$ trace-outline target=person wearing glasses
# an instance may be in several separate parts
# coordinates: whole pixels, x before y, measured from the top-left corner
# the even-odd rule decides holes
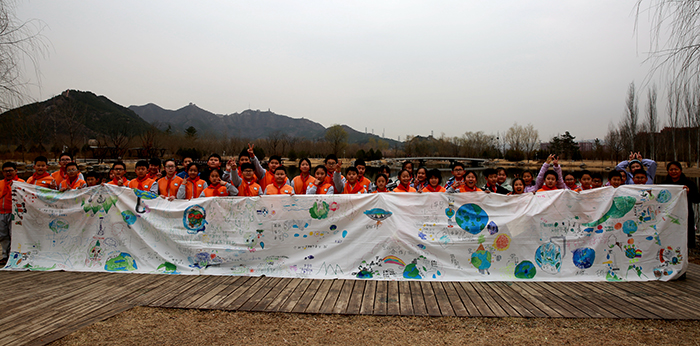
[[[123,162],[119,161],[114,163],[110,172],[111,180],[106,184],[121,186],[128,186],[129,180],[123,176],[126,172],[126,166]]]
[[[71,162],[75,162],[73,158],[70,153],[61,153],[59,157],[59,170],[50,174],[56,182],[57,186],[60,186],[61,182],[66,179],[68,175],[66,171],[66,165]],[[78,178],[82,180],[86,180],[85,179],[82,173],[79,173]]]
[[[157,180],[151,187],[151,192],[158,194],[162,198],[172,201],[177,197],[178,190],[184,179],[183,179],[176,175],[177,171],[177,166],[175,160],[169,159],[164,162],[165,176]]]

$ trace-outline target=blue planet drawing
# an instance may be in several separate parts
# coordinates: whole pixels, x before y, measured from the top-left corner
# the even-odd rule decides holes
[[[121,213],[122,217],[124,221],[125,222],[129,225],[133,225],[137,220],[138,216],[131,211],[130,210],[126,210],[122,212]]]
[[[548,242],[538,247],[535,253],[535,261],[538,266],[543,270],[548,273],[552,274],[556,274],[560,271],[562,262],[561,250],[560,246],[552,242]]]
[[[49,228],[55,233],[66,231],[69,229],[69,223],[65,220],[61,218],[59,218],[52,220],[49,224]]]
[[[383,221],[392,216],[392,212],[379,208],[372,208],[374,209],[367,210],[363,213],[372,220],[379,222]]]
[[[638,227],[636,223],[632,220],[628,220],[624,222],[622,227],[623,233],[628,234],[626,235],[630,236],[638,230]]]
[[[459,226],[466,231],[472,234],[478,234],[487,226],[488,216],[486,212],[478,205],[469,203],[461,206],[456,213],[456,221]]]
[[[672,195],[671,194],[669,190],[664,189],[659,192],[657,196],[657,201],[660,203],[666,203],[670,200]]]
[[[585,269],[590,268],[593,264],[595,260],[595,250],[591,248],[579,248],[573,251],[573,264],[577,267],[581,269]]]
[[[536,274],[536,266],[531,262],[526,260],[519,263],[516,267],[514,273],[514,277],[521,279],[532,279]]]
[[[494,221],[490,221],[487,226],[487,228],[489,232],[490,235],[494,235],[494,234],[498,233],[499,229],[495,222]]]

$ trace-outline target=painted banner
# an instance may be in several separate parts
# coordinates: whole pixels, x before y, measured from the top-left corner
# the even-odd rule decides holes
[[[108,185],[62,193],[16,182],[13,193],[13,220],[12,253],[6,269],[127,272],[142,273],[269,276],[274,277],[401,280],[480,281],[538,280],[543,281],[626,281],[669,280],[677,277],[687,269],[687,214],[686,192],[679,186],[647,185],[600,188],[579,193],[562,190],[512,196],[482,193],[394,193],[351,195],[320,195],[206,198],[169,201],[147,192]]]

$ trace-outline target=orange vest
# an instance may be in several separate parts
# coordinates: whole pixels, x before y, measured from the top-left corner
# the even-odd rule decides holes
[[[404,184],[400,184],[395,188],[394,188],[393,192],[417,192],[415,188],[408,186],[408,189],[405,189],[407,188],[402,185]]]
[[[272,172],[268,170],[266,170],[265,175],[260,179],[258,181],[259,184],[262,188],[264,190],[266,189],[268,185],[272,184],[274,181],[274,172]]]
[[[199,197],[204,189],[204,185],[206,182],[198,177],[194,181],[189,178],[181,183],[185,185],[185,198],[190,199]]]
[[[541,189],[540,187],[540,189],[536,191],[538,192],[545,191],[550,191],[559,189],[556,186],[552,188],[549,188],[545,185],[543,185]]]
[[[366,191],[369,191],[369,188],[371,184],[371,181],[367,178],[363,176],[360,180],[359,178],[358,180],[363,187],[364,187]]]
[[[55,180],[54,179],[50,174],[46,173],[40,176],[37,176],[36,173],[27,179],[27,183],[47,188],[51,188],[50,187],[51,182]]]
[[[205,197],[215,197],[228,196],[228,192],[226,184],[227,183],[222,181],[222,182],[216,185],[209,185],[203,192]]]
[[[8,214],[12,212],[12,194],[11,187],[8,180],[2,179],[0,182],[0,214]],[[12,181],[19,182],[25,182],[24,180],[20,179],[16,176]]]
[[[139,180],[139,178],[135,178],[130,181],[129,180],[128,186],[129,188],[136,189],[144,191],[150,191],[150,189],[152,185],[155,181],[154,180],[147,177],[143,177],[145,178],[143,180]]]
[[[463,185],[461,185],[457,190],[457,191],[462,192],[472,192],[483,191],[483,190],[475,186],[474,188],[470,188],[465,184]]]
[[[317,186],[313,183],[314,182],[310,183],[309,183],[307,187],[307,190],[313,186],[316,186],[316,193],[317,194],[327,194],[330,188],[334,186],[331,184],[323,183],[322,182],[320,186]]]
[[[380,190],[378,189],[373,192],[374,193],[383,193],[390,192],[389,190],[385,188],[386,189]]]
[[[172,179],[170,179],[166,177],[168,176],[162,178],[157,181],[158,185],[158,190],[159,195],[169,197],[177,195],[177,192],[184,179],[174,175]]]
[[[312,184],[314,179],[309,175],[307,175],[306,179],[303,179],[301,175],[298,175],[300,176],[296,176],[293,180],[293,182],[295,193],[296,194],[306,194],[306,191],[309,185],[310,180]]]
[[[85,181],[79,178],[75,178],[77,179],[71,184],[69,178],[67,178],[61,182],[59,186],[60,186],[59,189],[64,189],[68,188],[73,189],[78,189],[86,186],[87,185]]]
[[[121,180],[123,182],[123,186],[128,186],[129,182],[129,180],[124,177],[122,177]],[[109,182],[106,184],[113,185],[118,185],[116,178],[114,178]]]
[[[262,191],[261,187],[258,183],[254,182],[255,181],[249,183],[242,179],[242,183],[239,185],[238,189],[239,191],[238,196],[243,196],[250,197],[259,196],[259,191]]]
[[[324,180],[324,184],[332,184],[330,185],[334,186],[333,179],[333,172],[329,172],[329,174],[327,174]],[[341,181],[343,177],[341,173]]]
[[[292,187],[286,184],[281,187],[277,187],[274,183],[271,183],[265,190],[265,194],[268,195],[274,195],[287,194],[291,195],[294,191]]]
[[[422,192],[446,192],[446,189],[443,187],[439,185],[435,188],[434,188],[429,184],[424,187],[423,186]]]
[[[356,182],[354,186],[352,184],[351,186],[349,182],[346,182],[344,187],[343,194],[349,194],[366,193],[366,189],[362,186],[360,182]]]
[[[51,175],[54,179],[55,180],[57,185],[60,186],[63,181],[67,179],[68,179],[67,173],[63,172],[59,169],[58,171],[52,173]]]

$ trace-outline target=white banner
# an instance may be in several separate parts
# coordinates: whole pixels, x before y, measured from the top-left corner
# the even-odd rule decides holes
[[[13,194],[12,252],[6,269],[127,272],[144,273],[266,276],[277,277],[402,280],[497,281],[529,280],[550,281],[627,281],[668,280],[678,277],[687,267],[687,212],[686,193],[680,186],[650,185],[601,188],[580,193],[563,190],[513,196],[481,193],[394,193],[355,195],[318,195],[208,198],[168,201],[146,192],[108,185],[62,193],[16,182]]]

